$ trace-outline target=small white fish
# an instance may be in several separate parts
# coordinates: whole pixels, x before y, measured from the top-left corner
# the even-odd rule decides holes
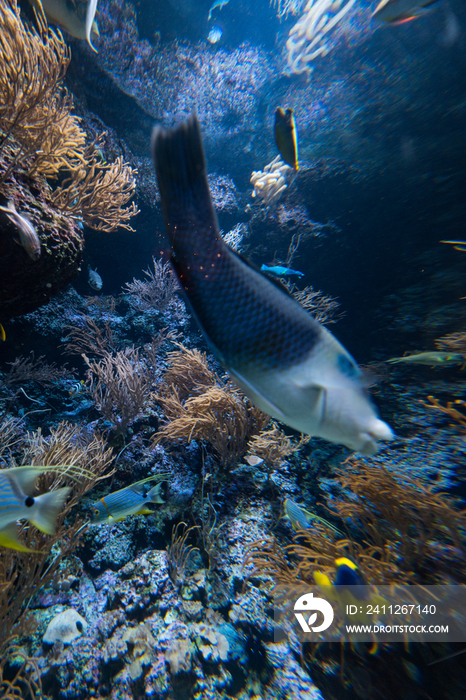
[[[14,203],[10,200],[6,206],[0,206],[0,211],[4,211],[12,223],[16,225],[19,231],[19,240],[15,239],[24,249],[32,260],[37,261],[41,254],[41,244],[37,233],[31,221],[25,216],[17,212],[15,208]]]
[[[265,461],[264,460],[264,459],[259,457],[255,455],[245,455],[244,460],[251,466],[257,466]]]
[[[94,290],[99,291],[102,289],[103,283],[101,276],[97,272],[97,267],[95,271],[88,265],[88,272],[89,276],[88,279],[88,283]]]
[[[71,488],[65,487],[36,496],[32,496],[37,478],[48,469],[29,466],[8,469],[0,469],[0,546],[14,549],[20,551],[34,551],[22,544],[18,538],[16,521],[26,519],[36,527],[47,534],[54,534],[56,519]]]
[[[69,390],[69,394],[71,398],[73,398],[79,395],[83,392],[84,383],[83,379],[79,381],[73,382]]]
[[[214,44],[218,42],[221,38],[223,33],[221,28],[215,25],[211,29],[208,34],[207,39],[211,44]]]

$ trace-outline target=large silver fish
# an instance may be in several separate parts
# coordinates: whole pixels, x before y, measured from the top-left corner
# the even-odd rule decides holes
[[[222,240],[209,192],[201,134],[196,116],[192,115],[187,121],[170,130],[155,127],[152,139],[153,154],[168,237],[172,248],[172,264],[195,316],[209,344],[231,376],[250,399],[264,412],[301,432],[347,446],[364,454],[374,454],[378,450],[377,440],[390,440],[394,436],[388,425],[379,419],[360,381],[361,373],[353,359],[338,341],[283,290],[233,252]]]

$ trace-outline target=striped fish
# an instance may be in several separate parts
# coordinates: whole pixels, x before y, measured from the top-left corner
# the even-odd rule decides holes
[[[226,245],[220,233],[208,186],[203,144],[197,119],[195,115],[170,131],[155,126],[152,139],[153,154],[168,238],[172,249],[172,264],[190,307],[212,350],[237,384],[259,409],[302,433],[323,438],[369,455],[378,452],[377,440],[390,440],[394,436],[388,425],[379,419],[361,381],[361,372],[345,348],[295,300],[258,270],[249,265]]]
[[[70,490],[68,486],[37,496],[33,496],[37,477],[50,469],[30,466],[24,466],[0,470],[0,545],[20,551],[31,552],[35,551],[22,544],[18,538],[18,532],[16,521],[25,519],[46,534],[54,534],[57,517]]]
[[[161,482],[149,489],[148,483],[157,480],[166,480],[167,474],[163,474],[149,477],[110,494],[93,503],[91,506],[94,512],[94,522],[97,524],[112,523],[124,520],[128,516],[154,513],[146,506],[150,503],[156,503],[160,504],[165,502],[160,495],[162,484]]]
[[[296,530],[303,529],[305,530],[311,527],[314,522],[319,522],[331,530],[337,535],[344,537],[344,535],[341,531],[328,521],[323,518],[312,513],[300,506],[294,501],[290,499],[285,499],[283,506],[284,506],[284,517],[288,519]]]

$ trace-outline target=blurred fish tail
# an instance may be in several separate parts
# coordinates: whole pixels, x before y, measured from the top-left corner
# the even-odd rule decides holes
[[[193,115],[173,130],[167,131],[160,127],[155,127],[152,139],[152,149],[161,196],[163,212],[170,242],[178,260],[192,261],[194,255],[199,253],[199,240],[202,239],[203,246],[215,247],[215,243],[220,240],[216,216],[212,204],[206,176],[206,164],[197,116]]]
[[[63,487],[36,497],[34,507],[34,511],[29,519],[33,525],[46,534],[53,534],[55,531],[56,520],[67,496],[71,490],[69,487]]]

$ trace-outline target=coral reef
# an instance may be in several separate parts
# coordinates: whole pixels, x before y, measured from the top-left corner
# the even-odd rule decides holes
[[[156,443],[163,440],[180,441],[203,440],[211,446],[219,461],[224,467],[234,465],[240,457],[246,453],[249,439],[263,429],[268,423],[270,419],[258,409],[237,389],[225,382],[209,368],[205,355],[184,348],[180,351],[171,353],[168,358],[172,365],[159,388],[158,400],[162,405],[165,416],[168,421],[155,436]]]
[[[288,53],[287,62],[289,71],[296,74],[305,73],[309,75],[313,69],[312,62],[319,56],[326,56],[330,50],[330,44],[327,34],[333,30],[343,19],[354,4],[355,0],[338,0],[334,2],[330,0],[309,0],[306,5],[302,16],[290,30],[286,46]]]
[[[0,10],[4,30],[0,42],[0,180],[3,198],[12,201],[20,214],[28,217],[36,230],[42,250],[39,260],[29,260],[24,250],[14,244],[17,228],[13,223],[4,224],[0,247],[2,286],[0,297],[2,321],[32,311],[45,303],[78,275],[84,242],[79,222],[102,231],[113,231],[121,225],[131,229],[127,221],[138,212],[135,204],[125,208],[135,189],[135,181],[131,167],[120,158],[109,164],[103,164],[98,141],[87,145],[87,137],[76,116],[72,115],[73,99],[64,87],[63,81],[71,56],[61,35],[46,27],[38,16],[39,31],[28,27],[22,22],[16,1],[1,0]]]
[[[284,163],[278,155],[272,162],[265,166],[264,171],[253,171],[250,181],[253,186],[253,191],[251,196],[259,198],[264,205],[269,206],[276,203],[281,197],[296,175],[294,169]]]

